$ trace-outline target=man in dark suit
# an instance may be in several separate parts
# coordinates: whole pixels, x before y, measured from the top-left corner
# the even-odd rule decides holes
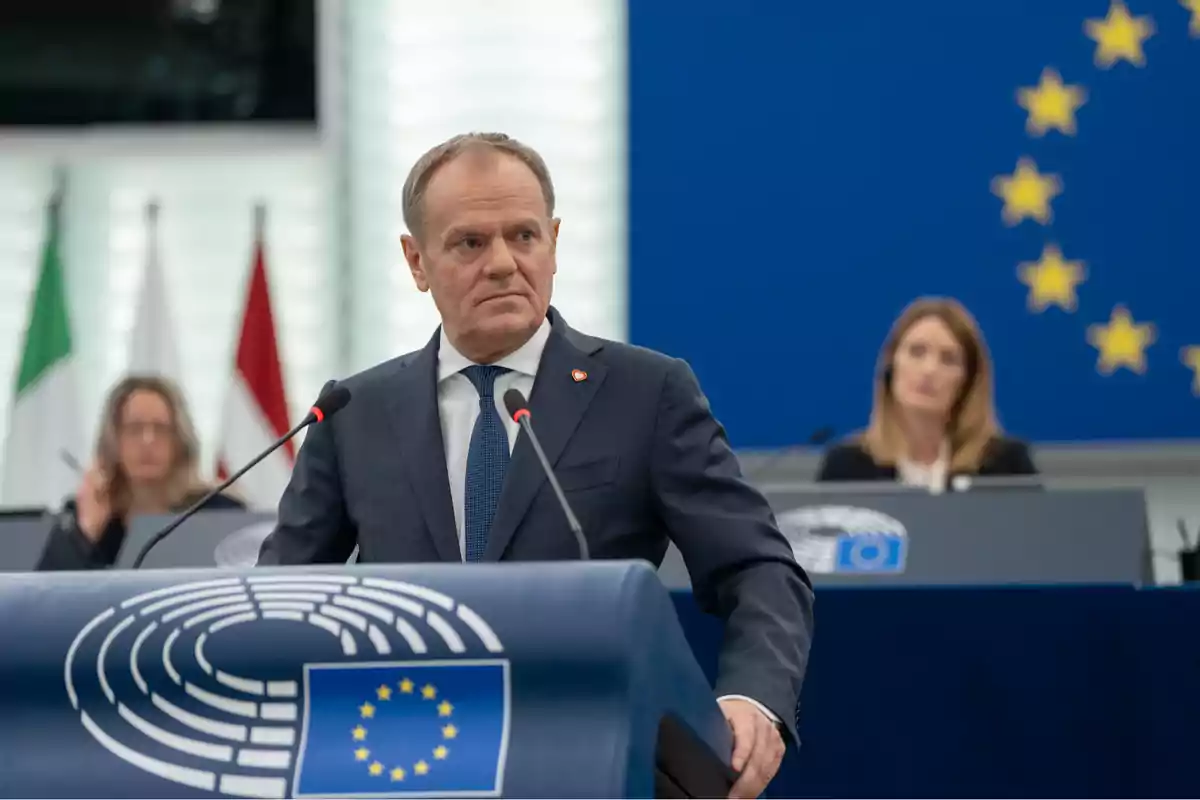
[[[424,348],[344,380],[355,399],[345,412],[309,432],[279,507],[279,526],[263,545],[259,564],[343,563],[357,545],[361,562],[544,560],[575,558],[577,548],[529,443],[503,409],[503,392],[515,387],[527,395],[540,439],[587,537],[593,558],[643,559],[660,565],[670,538],[687,561],[697,601],[727,624],[716,692],[734,736],[733,767],[741,773],[731,796],[756,797],[778,770],[786,736],[796,742],[795,713],[812,636],[812,590],[763,497],[743,480],[737,460],[686,362],[575,332],[550,305],[559,221],[553,217],[554,192],[547,168],[537,152],[501,134],[475,134],[453,138],[418,160],[404,187],[405,255],[417,287],[432,294],[443,324]]]

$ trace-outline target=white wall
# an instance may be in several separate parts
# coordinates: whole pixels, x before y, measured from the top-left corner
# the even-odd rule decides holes
[[[211,467],[221,407],[231,370],[252,252],[254,203],[268,204],[267,257],[286,386],[295,419],[300,417],[327,378],[339,375],[337,351],[338,307],[334,290],[335,264],[329,245],[329,169],[315,133],[283,130],[173,131],[166,129],[23,136],[0,134],[0,364],[0,418],[6,422],[30,294],[36,275],[54,164],[66,165],[68,181],[63,223],[63,250],[80,374],[80,402],[88,441],[92,440],[104,394],[128,366],[130,336],[146,252],[145,205],[152,196],[160,203],[159,247],[181,354],[184,386],[203,442],[205,465]]]
[[[626,111],[625,0],[441,0],[329,0],[322,7],[326,34],[325,68],[339,75],[336,91],[326,91],[325,124],[337,141],[346,205],[342,214],[345,274],[350,285],[349,367],[357,369],[425,345],[439,322],[431,298],[416,291],[401,255],[401,188],[410,167],[425,150],[458,133],[501,130],[541,151],[554,178],[562,224],[554,302],[572,325],[593,334],[619,340],[626,339]]]

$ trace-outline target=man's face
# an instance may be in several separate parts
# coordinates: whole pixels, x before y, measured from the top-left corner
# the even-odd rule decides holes
[[[418,290],[431,292],[449,339],[466,357],[479,362],[493,361],[519,348],[542,323],[550,302],[556,268],[556,243],[559,221],[549,217],[541,187],[534,173],[519,159],[503,154],[485,151],[464,153],[436,171],[424,193],[421,230],[402,238],[405,255]]]

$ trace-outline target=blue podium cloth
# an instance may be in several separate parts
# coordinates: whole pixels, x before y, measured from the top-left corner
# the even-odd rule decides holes
[[[1129,797],[1193,796],[1200,778],[1195,755],[1200,752],[1200,591],[1181,589],[1138,590],[1131,587],[1024,588],[828,589],[818,591],[816,636],[801,705],[799,753],[790,752],[768,795],[778,797]],[[698,612],[689,593],[674,596],[684,629],[705,672],[713,679],[721,634],[719,622]]]

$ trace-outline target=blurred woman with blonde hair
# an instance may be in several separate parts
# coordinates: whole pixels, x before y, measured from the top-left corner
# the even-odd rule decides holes
[[[991,362],[983,336],[974,318],[958,301],[946,298],[922,298],[909,305],[895,322],[880,352],[869,424],[862,434],[827,451],[818,472],[818,481],[891,480],[941,493],[956,475],[1008,476],[1038,474],[1026,444],[1003,435],[994,406]]]
[[[36,568],[40,570],[69,570],[105,568],[115,563],[125,538],[128,521],[136,515],[170,513],[183,510],[199,499],[210,488],[199,478],[199,443],[181,391],[170,380],[155,376],[129,376],[112,388],[106,401],[92,465],[86,470],[75,497],[66,502]],[[244,507],[235,497],[219,494],[209,505],[210,509]]]

